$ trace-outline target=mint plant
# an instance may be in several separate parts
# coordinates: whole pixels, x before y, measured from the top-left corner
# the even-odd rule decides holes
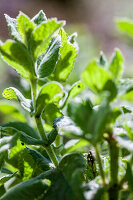
[[[70,87],[66,85],[66,81],[73,68],[74,63],[78,52],[78,46],[75,40],[77,35],[75,33],[68,36],[63,28],[66,22],[57,20],[56,18],[48,19],[42,10],[35,17],[31,19],[20,11],[16,19],[14,19],[5,14],[10,34],[14,40],[8,40],[4,43],[0,42],[0,52],[2,59],[6,62],[18,72],[20,76],[24,78],[30,86],[31,91],[30,98],[28,98],[16,88],[12,87],[6,88],[3,92],[3,97],[8,100],[13,100],[14,104],[6,100],[0,102],[0,112],[3,113],[3,122],[0,126],[0,131],[1,135],[0,142],[0,200],[16,200],[35,199],[46,200],[51,199],[64,200],[98,200],[103,199],[108,200],[133,199],[133,177],[132,164],[133,138],[132,115],[132,106],[129,101],[133,88],[133,79],[122,79],[123,69],[123,57],[120,50],[116,49],[111,59],[108,61],[102,52],[98,58],[91,61],[81,75],[81,79]],[[129,33],[126,22],[120,25]]]

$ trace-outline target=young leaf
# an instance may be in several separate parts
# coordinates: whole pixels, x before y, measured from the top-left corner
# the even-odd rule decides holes
[[[29,55],[28,51],[22,44],[15,42],[12,40],[7,40],[4,44],[0,45],[0,52],[2,56],[3,60],[13,67],[22,77],[28,80],[31,78],[29,77],[33,77],[35,73],[33,68],[32,61]]]
[[[55,119],[62,116],[63,115],[59,109],[56,104],[52,103],[50,103],[47,105],[46,106],[42,114],[42,118],[46,121],[45,122],[52,125]]]
[[[79,94],[81,92],[86,88],[85,84],[81,81],[76,81],[78,82],[74,83],[68,93],[68,98],[72,98]]]
[[[62,47],[60,49],[60,57],[56,65],[56,68],[54,72],[51,77],[52,80],[61,81],[65,81],[67,79],[73,68],[74,63],[77,55],[77,49],[73,44],[69,42],[69,39],[67,35],[63,29],[61,29],[59,33],[60,36],[61,34],[61,43]]]
[[[104,67],[106,66],[107,62],[107,60],[103,52],[101,50],[99,60],[99,64]]]
[[[24,200],[28,198],[28,199],[33,200],[36,198],[38,198],[42,195],[47,191],[50,185],[50,182],[47,180],[43,180],[35,178],[33,178],[22,182],[19,184],[18,184],[7,191],[1,198],[1,200]]]
[[[17,18],[17,23],[18,31],[25,45],[28,47],[30,39],[32,32],[33,31],[35,27],[34,23],[31,22],[28,16],[27,16],[21,12],[20,13]]]
[[[21,42],[22,42],[22,38],[21,38],[19,33],[18,30],[16,19],[9,17],[6,13],[5,16],[8,26],[10,35],[12,36],[14,40]]]
[[[8,88],[4,90],[2,96],[3,94],[3,97],[9,100],[13,99],[18,100],[22,107],[29,112],[32,112],[33,111],[33,107],[32,102],[30,99],[26,99],[20,92],[20,91],[13,87],[9,87],[11,88]]]
[[[43,78],[48,76],[55,70],[56,64],[58,60],[59,56],[59,52],[61,45],[60,37],[58,35],[54,37],[53,37],[49,45],[49,46],[45,52],[42,56],[38,58],[37,63],[38,63],[37,66],[37,73],[39,78]]]
[[[125,18],[120,18],[122,19],[117,19],[116,22],[119,29],[125,33],[126,33],[130,36],[133,37],[133,21],[129,19]]]
[[[129,92],[133,90],[133,79],[129,78],[131,79],[127,78],[125,79],[121,79],[120,82],[117,87],[118,87],[118,92],[119,96],[120,96]]]
[[[99,67],[96,61],[92,61],[84,71],[83,70],[82,77],[83,79],[88,86],[89,86],[91,90],[97,93],[103,90],[103,88],[106,82],[111,79],[111,75],[104,70],[103,68]]]
[[[93,111],[92,108],[91,102],[88,100],[85,102],[79,102],[71,101],[68,106],[67,111],[69,117],[71,117],[71,118],[75,123],[78,127],[80,127],[86,134],[88,131],[88,125]]]
[[[40,10],[38,14],[33,17],[31,21],[35,23],[36,25],[40,25],[41,23],[46,21],[47,19],[45,13],[44,14],[43,10]]]
[[[35,60],[35,62],[37,57],[42,55],[45,51],[46,50],[53,35],[56,31],[64,25],[64,21],[58,21],[55,19],[52,19],[48,20],[42,23],[38,26],[36,28],[33,32],[30,45],[31,45],[31,48],[34,60]]]
[[[122,76],[123,70],[123,57],[120,51],[121,50],[116,49],[111,61],[109,68],[109,69],[112,74],[113,80],[117,83],[119,82]]]
[[[60,94],[62,95],[63,93],[62,87],[59,83],[55,82],[52,82],[45,84],[41,89],[36,100],[36,115],[40,115],[42,113],[44,108],[45,108],[46,104],[54,102],[56,102],[56,98],[55,97]]]

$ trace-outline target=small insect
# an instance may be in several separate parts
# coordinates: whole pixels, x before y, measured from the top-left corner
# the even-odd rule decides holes
[[[87,159],[89,165],[90,163],[92,168],[93,167],[95,160],[95,159],[91,151],[90,150],[88,154],[87,155]]]

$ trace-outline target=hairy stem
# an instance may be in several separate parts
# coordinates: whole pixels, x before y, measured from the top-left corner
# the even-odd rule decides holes
[[[31,82],[31,93],[34,109],[35,107],[35,103],[37,92],[37,80],[36,79],[32,79]]]
[[[97,146],[96,144],[95,146],[94,149],[95,147],[96,156],[99,166],[100,173],[102,180],[103,184],[106,184],[104,172],[101,159]]]
[[[38,128],[40,135],[41,138],[45,141],[47,141],[48,140],[43,126],[41,117],[37,117],[35,118],[36,120],[37,128]],[[58,166],[58,160],[53,149],[51,145],[49,146],[45,146],[45,148],[50,158],[56,167]]]

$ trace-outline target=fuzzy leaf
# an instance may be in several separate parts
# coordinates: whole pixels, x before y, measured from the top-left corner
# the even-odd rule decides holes
[[[10,35],[12,36],[14,40],[21,42],[22,42],[22,38],[20,36],[19,31],[18,33],[17,23],[16,19],[9,17],[6,13],[5,16],[8,26]]]
[[[125,79],[121,79],[119,84],[118,85],[118,92],[119,96],[120,96],[129,92],[133,90],[133,79],[129,78],[131,79],[127,78]]]
[[[62,116],[63,115],[59,109],[56,105],[57,104],[51,103],[50,103],[47,105],[46,106],[42,114],[42,118],[46,121],[44,122],[48,122],[47,123],[52,125],[54,120],[57,118]]]
[[[45,84],[41,89],[36,100],[36,115],[40,115],[45,107],[48,103],[56,102],[56,98],[55,98],[56,96],[61,94],[62,96],[63,92],[62,87],[59,83],[55,82],[52,82]]]
[[[18,31],[25,45],[28,46],[29,44],[30,39],[32,32],[34,29],[35,25],[30,21],[29,17],[24,14],[21,12],[20,13],[17,18],[17,21]]]
[[[56,65],[56,67],[55,72],[51,75],[51,79],[53,80],[60,81],[65,81],[67,79],[73,68],[74,63],[77,55],[77,49],[73,44],[69,42],[69,39],[67,35],[63,29],[61,29],[59,33],[61,36],[61,43],[62,47],[60,49],[60,57]]]
[[[20,91],[13,87],[9,87],[11,88],[8,88],[4,90],[2,96],[3,94],[3,97],[9,100],[13,99],[18,100],[22,107],[29,112],[32,112],[33,111],[33,107],[32,102],[30,99],[26,99],[20,92]]]
[[[77,81],[79,82],[74,83],[68,93],[68,98],[72,98],[79,94],[81,92],[86,88],[85,84],[81,81]]]
[[[118,80],[119,82],[121,77],[122,77],[123,69],[123,57],[120,51],[121,50],[116,49],[111,61],[109,68],[110,72],[112,73],[113,79],[117,84]]]
[[[7,127],[12,128],[13,128],[13,132],[12,135],[14,133],[14,129],[16,129],[16,130],[24,132],[28,135],[34,138],[39,139],[40,139],[40,138],[37,132],[31,127],[26,123],[20,122],[10,122],[8,123],[3,125],[2,127],[4,127],[9,128]]]
[[[24,200],[28,198],[28,199],[33,200],[36,198],[38,198],[47,191],[50,185],[50,182],[47,180],[43,180],[35,178],[34,178],[24,181],[19,184],[18,184],[7,191],[1,198],[1,200],[14,200],[12,199],[19,200]]]
[[[2,56],[3,60],[13,67],[22,77],[28,80],[32,77],[34,76],[34,70],[32,65],[32,61],[29,55],[28,51],[22,44],[15,42],[12,40],[7,40],[4,44],[0,45],[0,52]]]
[[[33,32],[31,40],[31,47],[33,55],[34,60],[36,60],[37,57],[42,55],[48,47],[50,41],[53,35],[58,29],[64,25],[64,21],[58,21],[55,19],[51,19],[49,20],[48,20],[42,23],[38,26],[36,28]]]
[[[44,14],[43,10],[40,10],[38,14],[33,17],[31,21],[35,23],[36,25],[40,25],[41,23],[46,21],[47,19],[45,13]]]
[[[59,56],[59,52],[61,45],[60,37],[58,35],[54,37],[53,37],[49,45],[49,46],[45,52],[41,57],[39,57],[37,62],[38,64],[37,69],[37,73],[39,77],[39,78],[43,78],[48,76],[55,70],[56,64],[58,60]]]
[[[83,70],[82,77],[85,82],[89,87],[91,90],[97,93],[103,90],[103,88],[106,82],[111,79],[111,77],[107,71],[106,71],[102,68],[98,66],[96,61],[92,61],[84,71]]]
[[[37,166],[39,167],[37,168],[40,168],[44,171],[46,171],[50,169],[50,164],[49,160],[42,155],[42,154],[35,150],[28,148],[27,149],[28,153],[32,156],[32,158]]]

